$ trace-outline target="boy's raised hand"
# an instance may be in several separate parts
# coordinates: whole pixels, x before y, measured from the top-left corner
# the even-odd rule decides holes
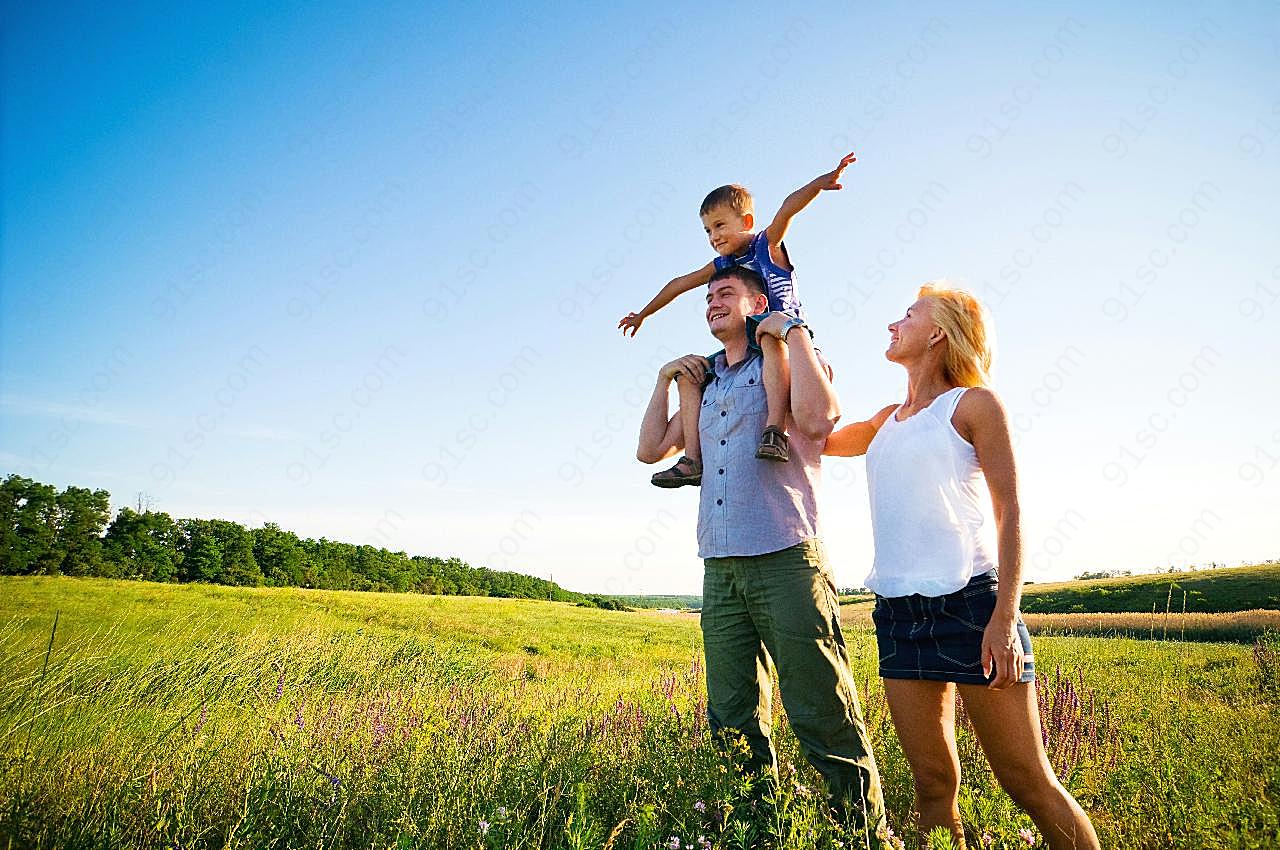
[[[851,164],[856,161],[855,153],[851,152],[840,160],[835,169],[819,177],[817,181],[818,187],[822,190],[838,190],[843,188],[840,182],[840,178],[844,170]]]
[[[622,331],[623,335],[627,336],[628,329],[631,331],[630,336],[634,337],[643,322],[645,317],[639,313],[632,312],[623,317],[619,322],[618,326]]]

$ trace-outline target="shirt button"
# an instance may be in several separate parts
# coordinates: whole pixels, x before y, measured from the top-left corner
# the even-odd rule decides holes
[[[754,378],[750,379],[749,380],[748,384],[754,384]]]
[[[717,505],[721,505],[723,504],[723,500],[721,499],[717,499],[716,503]]]
[[[722,439],[720,442],[720,445],[726,445],[726,440]]]
[[[727,412],[725,411],[721,411],[721,416],[723,417],[727,416]]]
[[[723,475],[725,471],[722,467],[718,472],[719,474]]]

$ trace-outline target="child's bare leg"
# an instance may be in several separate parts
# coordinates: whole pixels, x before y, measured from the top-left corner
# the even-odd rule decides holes
[[[789,412],[790,386],[790,374],[788,350],[786,345],[776,337],[771,335],[763,335],[759,342],[763,355],[763,379],[765,387],[768,412],[767,425],[772,426],[785,431]]]
[[[702,387],[684,374],[678,374],[676,378],[677,392],[679,400],[679,415],[685,443],[684,454],[672,468],[653,474],[651,481],[656,487],[671,488],[688,485],[701,485],[701,450],[698,426],[702,397]]]
[[[785,433],[790,411],[790,368],[787,346],[774,335],[762,335],[759,340],[763,356],[763,379],[765,387],[767,407],[767,425],[756,454],[758,458],[782,462],[789,461],[789,444]]]
[[[699,463],[702,462],[699,429],[699,421],[702,398],[702,387],[683,374],[676,376],[677,393],[679,401],[680,413],[685,445],[684,452],[685,456]]]

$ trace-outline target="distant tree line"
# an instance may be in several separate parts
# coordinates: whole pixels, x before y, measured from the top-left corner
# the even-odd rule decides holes
[[[306,588],[545,599],[613,609],[626,609],[617,599],[571,592],[550,581],[518,573],[472,567],[459,559],[412,555],[367,545],[302,538],[271,523],[252,530],[229,520],[175,519],[163,512],[123,507],[111,518],[109,492],[70,486],[63,490],[17,475],[8,475],[0,486],[0,575],[52,575],[93,576],[163,582],[200,582],[241,586],[293,586]]]
[[[1074,580],[1094,580],[1132,576],[1131,570],[1103,570],[1101,571],[1087,571],[1075,576]]]

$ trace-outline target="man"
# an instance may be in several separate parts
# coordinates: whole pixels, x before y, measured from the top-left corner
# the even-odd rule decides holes
[[[684,404],[701,402],[699,424],[703,461],[698,526],[699,555],[705,563],[702,616],[710,725],[713,733],[741,732],[750,747],[750,768],[776,782],[776,754],[771,741],[770,662],[777,668],[782,698],[792,727],[808,759],[826,780],[834,813],[855,828],[883,829],[885,821],[879,778],[860,710],[840,628],[838,600],[821,544],[816,496],[823,444],[840,415],[828,368],[817,354],[801,321],[775,312],[759,324],[756,346],[747,337],[746,317],[767,310],[764,280],[749,268],[733,267],[718,271],[708,283],[706,318],[710,331],[725,348],[711,359],[689,354],[663,366],[642,423],[637,458],[653,464],[675,454],[684,445],[680,416],[668,417],[669,384],[675,379]],[[759,344],[778,345],[790,363],[791,463],[773,463],[756,458],[757,441],[768,415]]]

